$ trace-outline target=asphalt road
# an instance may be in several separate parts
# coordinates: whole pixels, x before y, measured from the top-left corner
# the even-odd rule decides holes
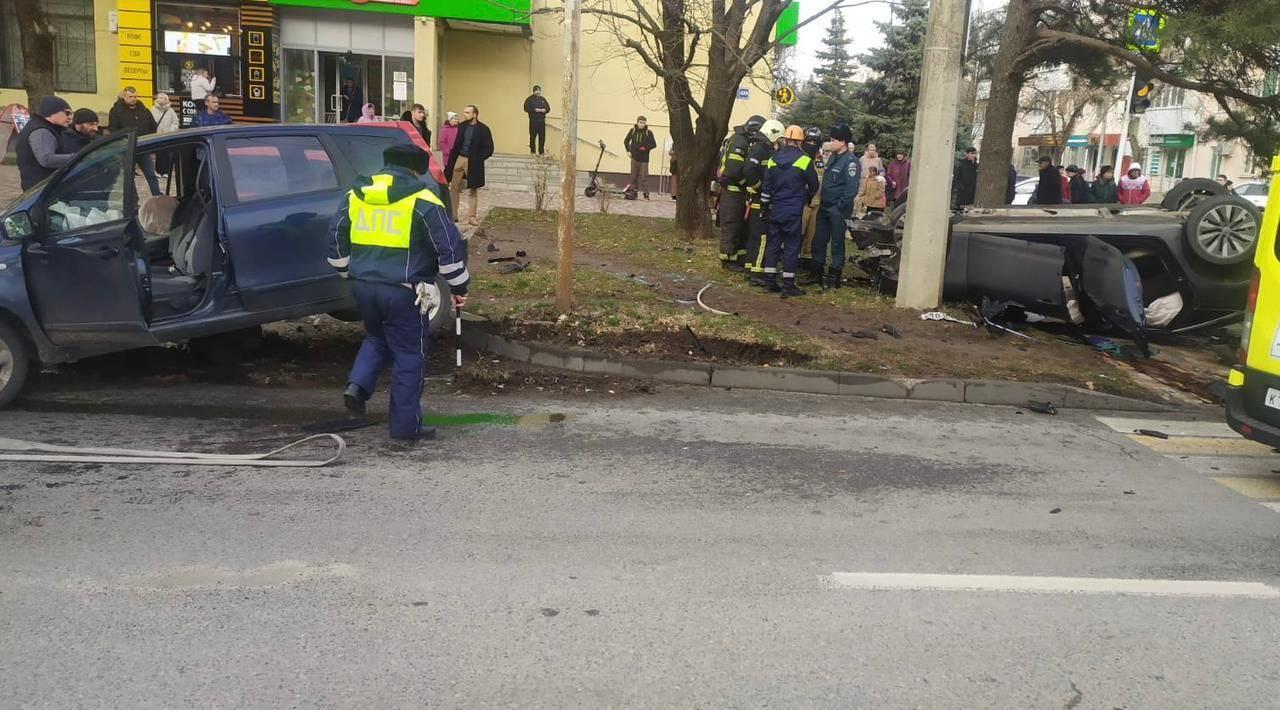
[[[1175,443],[1135,440],[1086,412],[1046,416],[1004,408],[668,389],[649,396],[552,401],[528,396],[436,398],[440,411],[570,415],[566,422],[444,427],[437,443],[412,451],[387,446],[379,429],[354,432],[345,462],[326,470],[199,469],[168,466],[0,464],[0,669],[5,707],[596,707],[1260,708],[1280,703],[1280,512],[1258,502],[1277,481],[1275,456],[1197,426],[1165,421]],[[296,422],[328,417],[318,393],[200,386],[38,394],[25,409],[0,412],[2,436],[67,443],[250,450],[293,434]]]

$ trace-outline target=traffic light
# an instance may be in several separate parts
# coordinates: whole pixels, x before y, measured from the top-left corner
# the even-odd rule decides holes
[[[1155,87],[1151,75],[1141,70],[1136,70],[1134,77],[1130,100],[1130,114],[1143,114],[1151,105],[1151,100]]]

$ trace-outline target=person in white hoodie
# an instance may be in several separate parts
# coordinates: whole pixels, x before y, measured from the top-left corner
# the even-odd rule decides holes
[[[150,110],[157,124],[156,134],[164,134],[178,131],[181,127],[180,118],[172,106],[168,94],[160,91],[156,95],[154,103]],[[161,152],[156,154],[156,170],[158,176],[167,176],[170,171],[172,159],[169,153]]]
[[[1136,162],[1131,164],[1128,171],[1118,182],[1118,199],[1121,205],[1141,205],[1152,195],[1152,189],[1149,181],[1143,173],[1143,166]]]
[[[198,68],[192,76],[190,80],[190,91],[192,99],[197,105],[197,110],[202,109],[205,98],[216,89],[216,79],[209,76],[209,71],[203,68]]]

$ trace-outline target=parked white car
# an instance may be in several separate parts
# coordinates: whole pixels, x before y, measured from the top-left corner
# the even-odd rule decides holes
[[[1020,205],[1024,206],[1030,204],[1030,200],[1035,191],[1038,184],[1038,178],[1021,178],[1015,185],[1013,205]]]
[[[1252,181],[1235,185],[1232,189],[1235,194],[1250,202],[1260,210],[1265,208],[1268,197],[1269,184],[1259,181]]]

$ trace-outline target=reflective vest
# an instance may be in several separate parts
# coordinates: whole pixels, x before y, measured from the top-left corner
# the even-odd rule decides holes
[[[391,175],[375,175],[371,177],[373,184],[362,188],[363,199],[354,191],[349,195],[348,210],[351,225],[350,236],[352,245],[368,246],[406,250],[410,248],[413,216],[417,200],[422,199],[444,208],[444,203],[427,188],[393,203],[389,202],[387,192],[393,180]]]

